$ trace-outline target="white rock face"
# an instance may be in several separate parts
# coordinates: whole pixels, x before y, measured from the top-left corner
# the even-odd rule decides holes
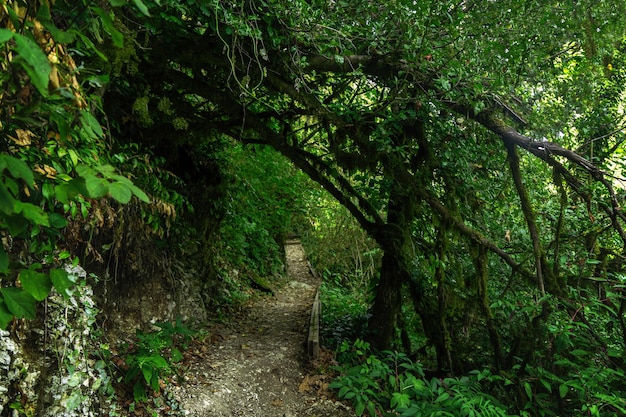
[[[53,290],[46,300],[43,320],[18,321],[11,333],[0,329],[0,413],[16,402],[24,402],[24,410],[30,410],[40,417],[80,417],[99,416],[102,409],[106,409],[106,405],[100,403],[98,389],[103,386],[108,376],[102,367],[98,367],[90,355],[93,351],[95,343],[92,335],[97,315],[99,311],[94,300],[92,287],[86,282],[87,272],[79,267],[66,268],[77,283],[73,298],[66,299]]]

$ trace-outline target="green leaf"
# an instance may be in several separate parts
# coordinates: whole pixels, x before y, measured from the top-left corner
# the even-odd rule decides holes
[[[1,30],[0,28],[0,43],[4,43],[13,38],[14,32],[10,30],[2,28]]]
[[[109,0],[110,5],[114,7],[117,7],[124,6],[127,4],[127,0]]]
[[[142,14],[143,13],[146,16],[150,17],[150,15],[149,11],[147,7],[143,2],[142,0],[133,0],[133,1]]]
[[[36,311],[36,300],[28,293],[22,289],[13,287],[8,287],[6,288],[0,288],[0,291],[4,297],[4,301],[10,313],[11,313],[18,318],[23,318],[34,319]]]
[[[77,152],[73,149],[68,149],[68,154],[71,160],[73,165],[75,166],[77,165],[79,160],[79,156]]]
[[[104,135],[104,133],[101,126],[96,118],[90,112],[85,110],[81,110],[81,123],[85,129],[94,134],[101,139]]]
[[[362,401],[360,401],[356,403],[355,408],[355,412],[357,416],[361,416],[363,413],[365,409],[366,405],[366,403]]]
[[[540,378],[539,380],[540,382],[545,388],[548,392],[552,393],[552,387],[549,381]]]
[[[12,23],[14,28],[22,26],[23,22],[21,18],[17,13],[12,7],[8,7],[3,10],[6,12],[8,12],[11,22]]]
[[[410,398],[409,394],[405,393],[394,392],[392,396],[391,403],[392,408],[405,408],[409,406],[410,404]]]
[[[63,140],[67,139],[70,134],[70,125],[69,120],[73,119],[68,113],[68,112],[61,108],[50,114],[49,120],[54,123],[57,127],[60,138]],[[67,152],[70,152],[69,148]]]
[[[169,368],[169,365],[167,361],[161,356],[157,354],[150,356],[150,362],[153,364],[154,368],[161,369],[165,369]]]
[[[4,184],[11,195],[16,196],[18,195],[20,191],[20,187],[18,183],[12,178],[8,177],[4,177]],[[19,210],[18,206],[17,208],[16,206],[16,210]]]
[[[87,398],[85,395],[81,394],[80,390],[73,390],[72,392],[66,400],[65,403],[68,412],[78,409],[81,405]]]
[[[11,193],[8,191],[3,182],[0,182],[0,212],[7,214],[14,214],[16,211],[16,206],[17,200],[15,200]]]
[[[67,385],[74,388],[80,386],[84,381],[84,374],[83,374],[79,372],[74,372],[76,373],[71,374],[69,380],[67,381]]]
[[[49,77],[51,70],[51,66],[46,56],[35,41],[25,36],[15,33],[14,38],[17,46],[16,50],[19,55],[16,59],[25,70],[29,76],[33,84],[42,96],[48,96],[48,89]]]
[[[175,348],[172,348],[171,351],[171,362],[176,363],[182,361],[184,358],[183,354],[181,353],[179,349]]]
[[[48,275],[31,269],[21,270],[19,275],[20,281],[24,290],[30,294],[36,301],[43,301],[48,295],[52,287],[52,283]]]
[[[51,15],[49,6],[45,4],[43,4],[38,8],[37,13],[37,19],[42,20],[49,20],[51,19]]]
[[[51,269],[49,273],[51,281],[57,291],[65,298],[69,298],[72,294],[70,290],[75,283],[69,278],[68,272],[62,269]]]
[[[562,383],[559,387],[559,392],[560,398],[565,398],[569,390],[569,388],[567,385],[563,384]]]
[[[66,183],[62,183],[55,186],[55,195],[56,199],[62,203],[67,203],[77,195],[82,194],[86,195],[89,193],[86,189],[85,182],[83,178],[76,178]]]
[[[533,397],[532,387],[531,387],[530,383],[526,382],[524,382],[523,385],[527,396],[529,401],[532,401]]]
[[[104,28],[111,36],[114,45],[119,48],[123,47],[123,37],[122,33],[117,30],[114,25],[112,16],[102,9],[98,7],[90,7],[100,18]]]
[[[109,193],[114,199],[123,204],[127,203],[131,200],[132,194],[130,188],[126,185],[120,182],[114,182],[109,185]]]
[[[450,398],[450,394],[449,393],[444,391],[445,392],[441,392],[435,400],[434,402],[437,403],[443,402]]]
[[[97,175],[97,173],[94,169],[89,166],[85,164],[78,164],[75,169],[78,175],[82,177],[95,176]]]
[[[14,315],[10,313],[5,304],[1,296],[0,298],[0,329],[6,329],[7,327],[13,319]]]
[[[34,180],[34,176],[31,170],[27,164],[23,161],[17,158],[7,155],[0,155],[0,157],[6,165],[6,167],[14,178],[20,178],[25,181],[29,188],[33,189]]]
[[[135,400],[135,401],[139,402],[147,400],[147,394],[145,386],[139,381],[138,381],[134,384],[133,391],[133,396]]]
[[[107,178],[112,178],[120,175],[116,174],[115,173],[115,167],[109,164],[105,164],[97,167],[97,170]]]
[[[107,170],[102,169],[109,166],[112,170],[114,168],[109,165],[106,165],[101,167],[101,171],[100,171],[103,175],[104,177],[110,180],[120,182],[124,184],[128,185],[132,184],[132,181],[126,177],[123,176]]]
[[[581,349],[575,349],[570,352],[570,353],[575,356],[585,356],[589,354],[589,352],[585,350]]]
[[[8,216],[4,219],[6,224],[7,229],[8,229],[10,234],[14,236],[18,236],[27,229],[29,224],[27,220],[23,216],[19,215],[11,215],[13,216]]]
[[[609,357],[618,358],[622,357],[622,351],[618,349],[612,348],[608,348],[607,350],[607,354]]]
[[[91,49],[96,55],[105,62],[108,62],[108,58],[96,47],[92,40],[80,31],[76,31],[75,34],[83,41],[85,45]]]
[[[159,376],[157,371],[155,371],[152,376],[150,383],[151,388],[155,391],[158,391],[159,389]]]
[[[69,202],[69,188],[68,184],[59,184],[54,187],[54,193],[57,200],[62,203],[65,204]]]
[[[147,194],[142,190],[133,184],[127,186],[138,199],[146,203],[150,203],[150,200]]]
[[[42,24],[50,33],[57,42],[62,43],[71,43],[74,41],[74,37],[71,33],[65,32],[56,27],[51,20],[51,15],[49,6],[43,3],[39,8],[37,12],[37,17]]]
[[[57,213],[48,213],[48,215],[49,225],[54,228],[60,229],[66,227],[68,223],[67,219],[64,216]]]
[[[147,384],[149,385],[151,382],[153,374],[153,368],[150,366],[143,366],[141,369],[143,376]]]
[[[61,43],[71,43],[75,41],[75,35],[71,32],[67,32],[62,30],[57,27],[50,21],[41,21],[42,25],[48,30],[56,42]]]
[[[34,224],[39,225],[45,226],[49,226],[49,222],[47,213],[42,209],[38,206],[31,203],[16,201],[15,203],[17,212],[22,214],[23,216]]]
[[[109,185],[108,181],[98,177],[91,176],[86,178],[85,177],[85,182],[86,188],[88,195],[88,197],[93,198],[98,198],[102,197],[107,194],[108,190],[108,185]]]

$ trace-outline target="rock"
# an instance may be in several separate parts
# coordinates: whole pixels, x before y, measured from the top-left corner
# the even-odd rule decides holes
[[[266,280],[260,277],[256,277],[252,276],[251,279],[252,283],[252,287],[256,289],[270,294],[273,296],[275,295],[275,291],[272,287],[270,283]]]
[[[299,289],[310,290],[314,288],[310,285],[303,282],[293,280],[288,283],[288,285],[290,288]]]

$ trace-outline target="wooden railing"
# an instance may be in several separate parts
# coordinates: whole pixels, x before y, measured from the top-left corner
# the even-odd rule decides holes
[[[311,313],[309,330],[308,343],[308,351],[309,357],[314,358],[318,358],[319,356],[320,315],[321,305],[319,297],[319,288],[316,292],[315,298],[312,306]]]

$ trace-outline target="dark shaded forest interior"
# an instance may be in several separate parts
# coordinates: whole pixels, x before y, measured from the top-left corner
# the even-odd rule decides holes
[[[38,0],[5,0],[0,3],[0,132],[0,416],[184,415],[171,390],[183,380],[189,349],[211,338],[209,323],[227,323],[259,297],[276,297],[285,290],[287,237],[297,234],[321,279],[322,339],[332,358],[316,372],[329,378],[326,388],[362,416],[464,415],[532,416],[571,415],[610,416],[626,414],[625,362],[626,341],[624,167],[625,155],[626,5],[607,1],[547,2],[416,1],[364,2],[349,0],[187,0]]]

